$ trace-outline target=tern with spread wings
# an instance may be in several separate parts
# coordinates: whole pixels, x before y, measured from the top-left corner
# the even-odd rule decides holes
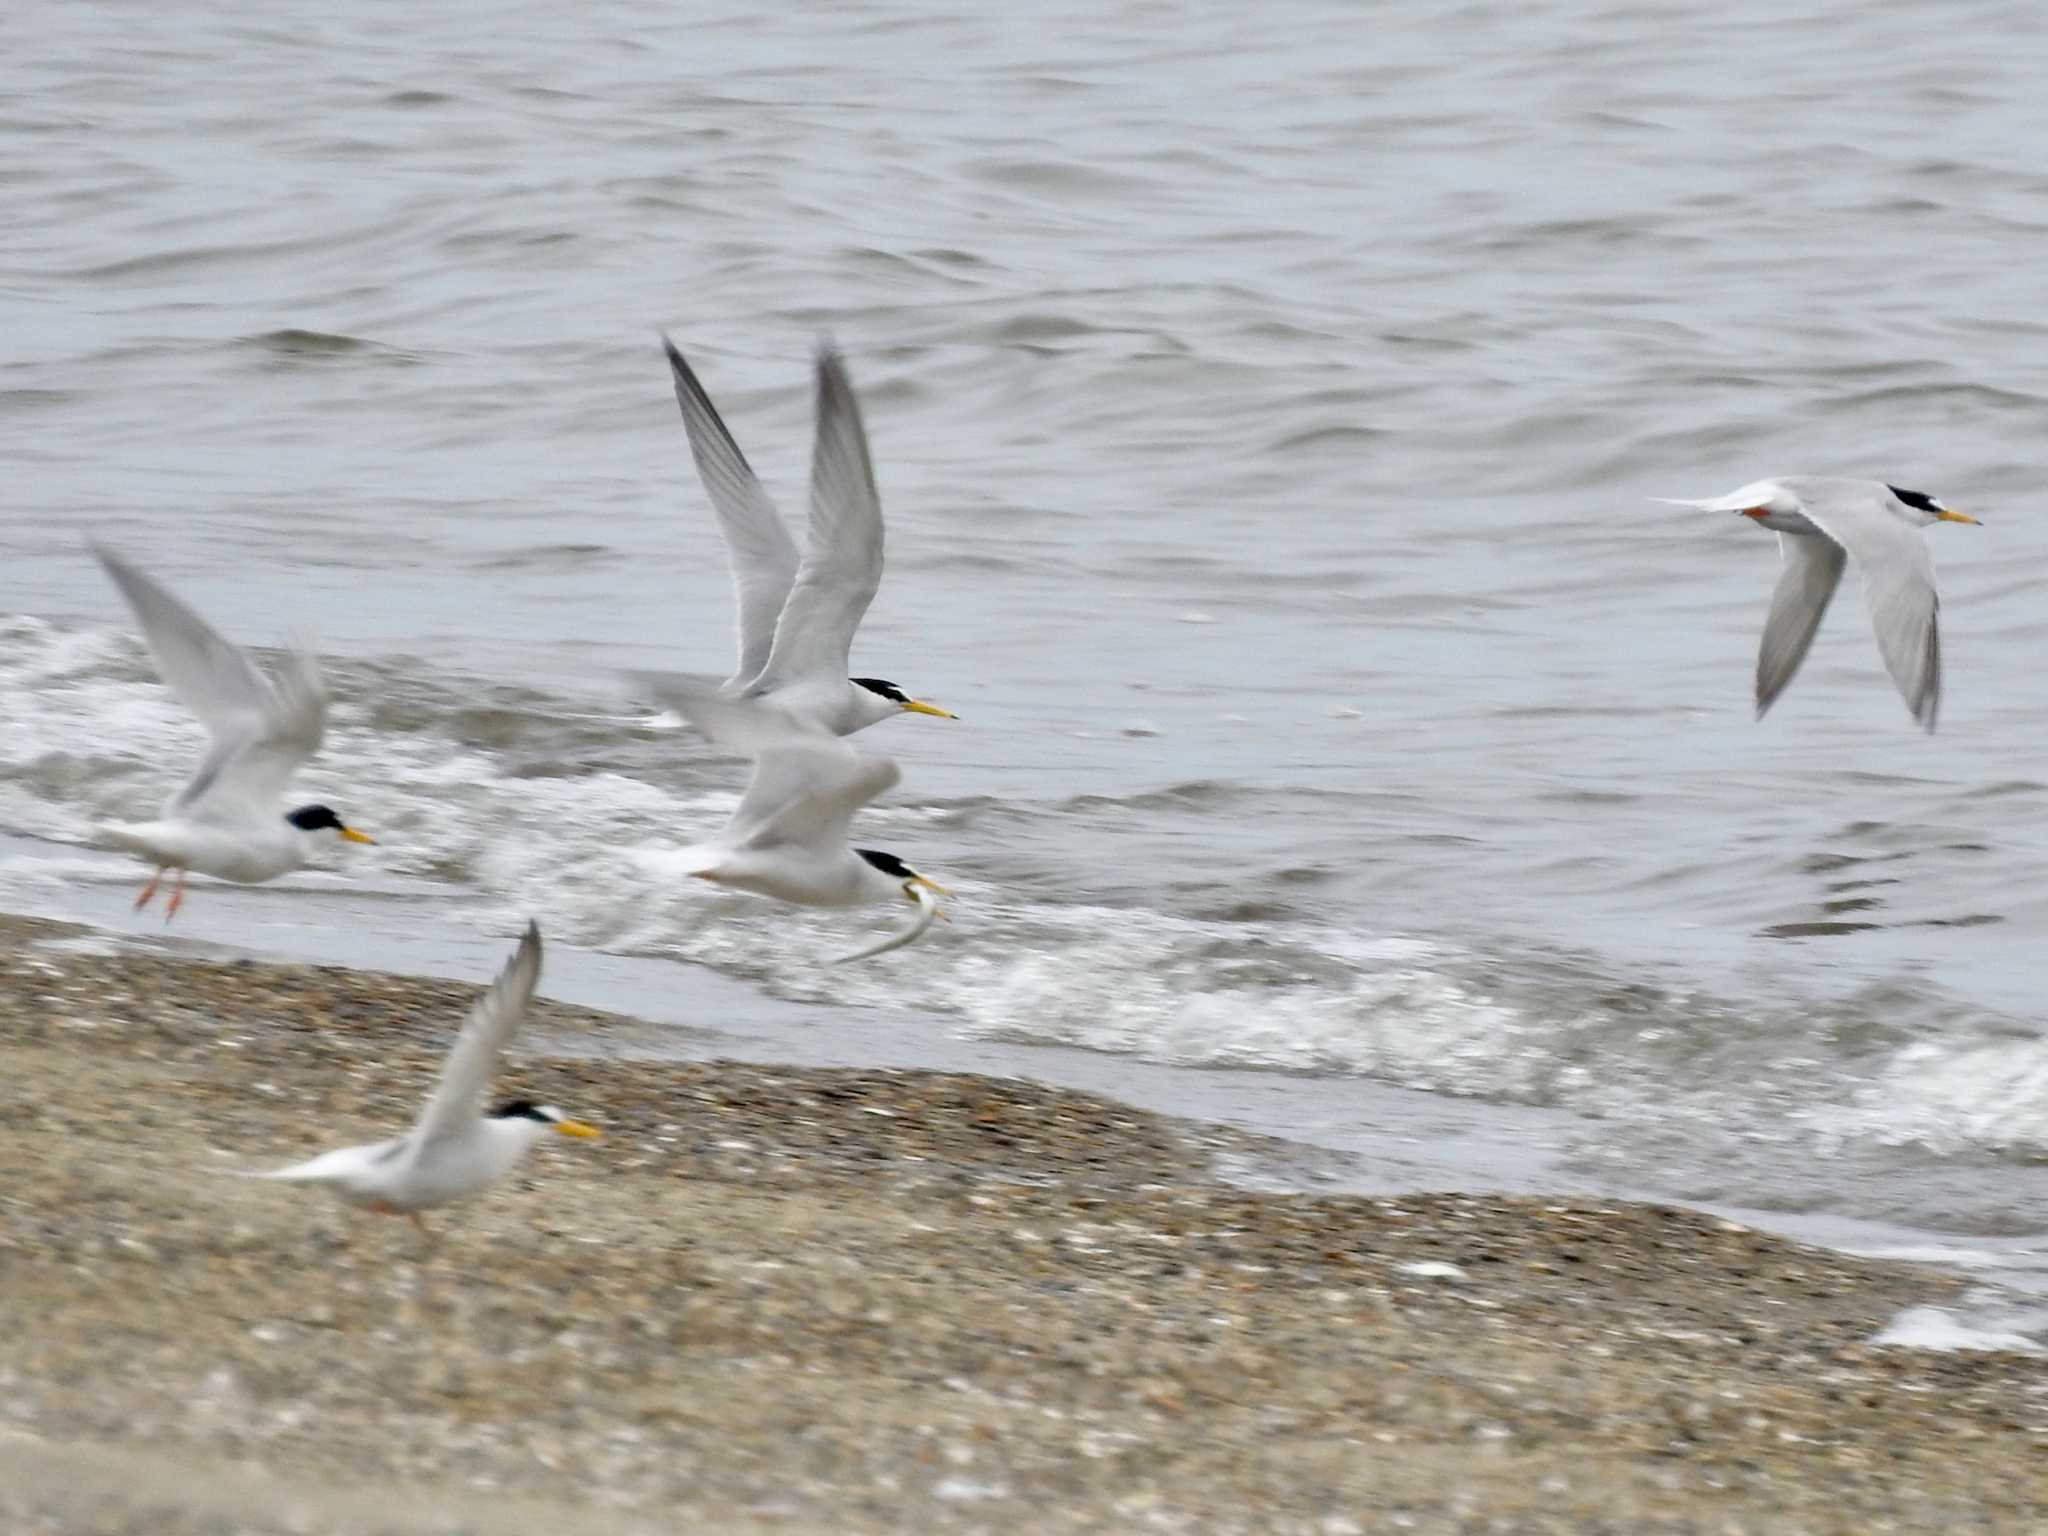
[[[727,545],[736,596],[739,659],[725,691],[770,702],[784,713],[842,737],[903,712],[954,719],[947,710],[911,696],[895,683],[875,677],[849,677],[851,642],[879,587],[884,561],[883,519],[862,418],[843,361],[829,345],[821,347],[816,362],[816,422],[808,544],[801,557],[784,523],[686,359],[667,336],[662,337],[690,447]]]
[[[1874,481],[1847,478],[1792,476],[1754,482],[1722,497],[1696,500],[1657,498],[1701,510],[1737,512],[1779,535],[1782,569],[1763,634],[1755,678],[1756,711],[1759,719],[1793,680],[1851,557],[1861,570],[1870,613],[1885,664],[1915,719],[1933,732],[1943,688],[1938,620],[1939,601],[1932,558],[1920,530],[1939,522],[1976,524],[1978,519],[1946,507],[1932,496]]]
[[[480,1115],[482,1096],[500,1056],[527,1013],[541,970],[542,942],[537,926],[530,923],[511,960],[472,1010],[446,1058],[437,1083],[412,1129],[395,1139],[338,1149],[276,1171],[241,1173],[236,1176],[303,1184],[323,1189],[348,1204],[386,1214],[407,1214],[418,1224],[420,1211],[476,1195],[506,1177],[542,1138],[552,1133],[591,1139],[602,1133],[554,1108],[517,1098]]]
[[[374,840],[349,826],[328,806],[313,803],[285,812],[282,798],[295,771],[317,751],[324,733],[327,697],[318,661],[303,650],[287,653],[275,678],[268,678],[243,650],[225,641],[185,603],[113,552],[95,543],[93,550],[137,616],[161,678],[206,728],[212,741],[197,768],[155,821],[115,824],[101,829],[106,840],[150,860],[157,868],[135,904],[138,909],[150,902],[165,871],[176,871],[166,908],[166,922],[180,909],[188,870],[247,885],[267,881],[306,864],[316,835],[329,830],[346,840],[366,844]]]
[[[850,846],[850,821],[861,808],[899,782],[899,770],[893,761],[864,755],[812,722],[789,716],[770,703],[728,695],[714,679],[640,674],[638,684],[705,734],[717,747],[753,758],[753,772],[739,804],[725,827],[714,838],[683,851],[684,869],[698,878],[805,906],[847,907],[907,899],[918,911],[905,930],[840,960],[865,959],[908,944],[922,935],[940,913],[934,896],[951,894],[890,852]]]

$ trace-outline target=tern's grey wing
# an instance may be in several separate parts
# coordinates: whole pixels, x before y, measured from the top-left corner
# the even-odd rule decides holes
[[[846,678],[852,638],[879,588],[884,558],[883,518],[860,411],[840,355],[827,344],[817,359],[817,422],[807,549],[777,626],[770,658],[755,687],[782,687],[806,678]]]
[[[270,685],[244,651],[223,639],[188,605],[108,548],[94,542],[92,549],[135,613],[163,681],[214,736],[232,736],[256,726],[269,702]]]
[[[711,501],[727,548],[735,588],[738,658],[732,684],[750,683],[768,662],[778,620],[796,578],[800,560],[798,550],[781,517],[690,366],[666,334],[662,339],[693,458]]]
[[[189,606],[112,551],[95,543],[93,550],[135,612],[162,679],[208,730],[212,742],[197,768],[170,804],[170,811],[232,821],[279,800],[291,775],[319,746],[324,730],[326,694],[317,661],[303,651],[287,654],[275,683],[266,677],[243,650],[226,641]]]
[[[691,723],[718,748],[741,756],[756,757],[765,745],[795,737],[834,740],[830,733],[807,718],[794,716],[770,701],[731,694],[720,682],[710,676],[635,670],[625,675],[636,693],[653,699]]]
[[[541,972],[542,942],[537,926],[530,922],[513,956],[483,996],[474,1005],[446,1059],[434,1089],[407,1139],[422,1151],[433,1144],[472,1130],[482,1111],[480,1099],[499,1056],[524,1018]]]
[[[834,738],[828,742],[791,741],[769,748],[757,760],[756,771],[733,821],[732,830],[743,845],[755,849],[798,846],[826,854],[842,851],[848,843],[851,819],[859,809],[900,781],[900,771],[893,760],[863,756]]]
[[[260,718],[235,736],[217,734],[206,756],[173,801],[170,809],[206,820],[233,822],[273,812],[297,770],[318,750],[324,735],[328,698],[318,661],[309,652],[293,650],[282,658]]]
[[[851,746],[809,719],[797,717],[762,699],[730,695],[711,678],[639,671],[628,675],[635,688],[678,713],[720,749],[753,759],[753,772],[736,810],[716,840],[729,847],[752,843],[763,824],[783,808],[840,782],[861,759]]]
[[[1842,547],[1825,536],[1779,534],[1782,568],[1763,632],[1756,673],[1756,712],[1760,719],[1793,678],[1801,664],[1839,582],[1847,559]]]
[[[1854,558],[1860,570],[1880,650],[1890,674],[1913,715],[1930,733],[1935,727],[1941,692],[1937,591],[1932,557],[1918,527],[1889,509],[1885,488],[1872,481],[1791,482],[1807,516]]]

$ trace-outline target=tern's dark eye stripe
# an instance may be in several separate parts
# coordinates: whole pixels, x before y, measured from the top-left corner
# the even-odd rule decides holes
[[[893,702],[902,703],[907,702],[908,696],[896,685],[891,682],[877,678],[855,677],[850,681]]]
[[[1892,493],[1900,502],[1915,509],[1932,514],[1943,510],[1932,498],[1922,493],[1893,486],[1888,486]]]

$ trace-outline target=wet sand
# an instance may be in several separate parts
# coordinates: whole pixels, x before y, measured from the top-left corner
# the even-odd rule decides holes
[[[471,987],[331,969],[104,951],[55,924],[0,923],[0,1526],[10,1531],[209,1532],[522,1530],[864,1532],[931,1531],[1469,1532],[2038,1531],[2048,1528],[2048,1360],[1870,1348],[1899,1308],[1952,1296],[1960,1283],[1934,1271],[1849,1260],[1682,1209],[1449,1195],[1379,1199],[1248,1194],[1214,1179],[1212,1158],[1273,1150],[1072,1091],[937,1072],[800,1070],[636,1058],[642,1023],[547,1004],[499,1083],[604,1125],[604,1142],[547,1145],[507,1187],[419,1232],[272,1185],[206,1176],[395,1132],[412,1117]]]

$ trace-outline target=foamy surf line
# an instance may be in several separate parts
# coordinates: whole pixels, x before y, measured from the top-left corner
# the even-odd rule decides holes
[[[2026,1162],[2048,1151],[2048,1041],[2015,1036],[1995,1019],[1959,1028],[1932,1006],[1890,1053],[1841,1050],[1833,1023],[1802,1002],[1746,1007],[1676,988],[1648,988],[1594,956],[1517,953],[1499,942],[1384,931],[1303,916],[1211,917],[1089,899],[1085,875],[1055,883],[1013,876],[1000,842],[959,833],[930,805],[885,803],[863,820],[864,841],[939,854],[930,863],[957,892],[949,914],[913,947],[850,967],[830,963],[890,930],[894,914],[779,908],[680,876],[677,851],[716,830],[736,804],[743,768],[636,725],[575,720],[591,703],[378,663],[333,663],[337,697],[327,749],[302,778],[308,796],[348,805],[381,841],[281,884],[248,911],[263,923],[349,883],[371,896],[446,912],[449,952],[468,952],[459,932],[511,932],[534,915],[564,944],[713,970],[783,1001],[924,1018],[925,1028],[992,1045],[1069,1048],[1177,1067],[1351,1078],[1502,1104],[1563,1107],[1622,1126],[1717,1143],[1950,1154],[1975,1149]],[[93,827],[166,797],[200,740],[131,635],[13,618],[0,631],[0,829],[41,841],[0,861],[0,899],[43,903],[74,881],[119,881],[122,867],[92,852]],[[1147,816],[1242,815],[1242,795],[1172,791]],[[1006,817],[1056,838],[1070,797],[1004,807]],[[437,964],[432,947],[392,921],[384,926],[398,950]],[[1134,815],[1159,794],[1148,790],[1117,804]],[[966,871],[950,869],[942,853],[955,837]]]
[[[1626,1178],[1595,1178],[1547,1153],[1598,1126],[1567,1110],[1518,1108],[1334,1078],[1215,1068],[1191,1072],[1126,1055],[1044,1048],[933,1032],[921,1018],[898,1010],[795,1003],[705,968],[551,942],[543,996],[645,1022],[629,1051],[656,1060],[742,1059],[771,1065],[989,1073],[1112,1098],[1153,1112],[1273,1139],[1263,1153],[1222,1155],[1215,1175],[1248,1189],[1284,1193],[1360,1191],[1395,1197],[1483,1189],[1562,1198],[1669,1199]],[[190,907],[175,932],[129,917],[126,883],[116,879],[68,885],[55,904],[19,914],[31,926],[55,918],[94,926],[34,941],[42,953],[113,957],[131,953],[203,963],[244,956],[267,962],[324,964],[366,973],[467,981],[489,970],[506,939],[492,928],[451,921],[444,904],[371,900],[352,882],[329,878],[300,894],[308,909],[296,923],[275,920],[276,892],[211,886],[212,901]],[[2048,1256],[2015,1241],[1961,1245],[1906,1228],[1714,1204],[1717,1219],[1848,1253],[1978,1275],[1987,1284],[1948,1305],[1951,1330],[1916,1324],[1885,1341],[1916,1348],[1998,1348],[1975,1339],[2015,1335],[2048,1342],[2048,1313],[2007,1285],[2037,1265],[2048,1289]],[[0,878],[20,852],[20,839],[0,839]]]
[[[2016,1309],[2000,1299],[1988,1299],[1975,1317],[1937,1306],[1923,1305],[1905,1309],[1871,1340],[1872,1348],[1909,1349],[1937,1352],[1988,1352],[2048,1355],[2048,1308]]]
[[[376,705],[342,665],[328,748],[304,776],[305,791],[359,805],[380,846],[327,864],[365,879],[397,877],[440,887],[483,922],[512,922],[543,912],[562,939],[585,946],[688,962],[754,981],[791,1000],[939,1012],[976,1037],[1136,1054],[1168,1064],[1358,1074],[1476,1094],[1526,1095],[1515,1059],[1497,1050],[1514,1010],[1476,997],[1438,965],[1439,949],[1417,940],[1360,938],[1325,925],[1204,920],[1138,908],[1013,895],[993,881],[947,870],[953,922],[930,931],[916,949],[852,969],[828,963],[894,925],[871,914],[780,909],[709,889],[678,874],[678,850],[716,830],[736,802],[739,766],[680,753],[646,772],[607,767],[539,772],[521,756],[517,721],[501,726],[507,745],[480,748],[463,728],[472,693],[417,694],[404,732],[379,727]],[[5,626],[0,702],[22,726],[0,749],[0,827],[85,849],[97,824],[168,794],[199,735],[155,680],[138,642],[114,632],[66,631],[30,618]],[[931,841],[925,808],[889,803],[863,820],[863,837],[882,847]],[[533,732],[575,711],[548,703]]]

